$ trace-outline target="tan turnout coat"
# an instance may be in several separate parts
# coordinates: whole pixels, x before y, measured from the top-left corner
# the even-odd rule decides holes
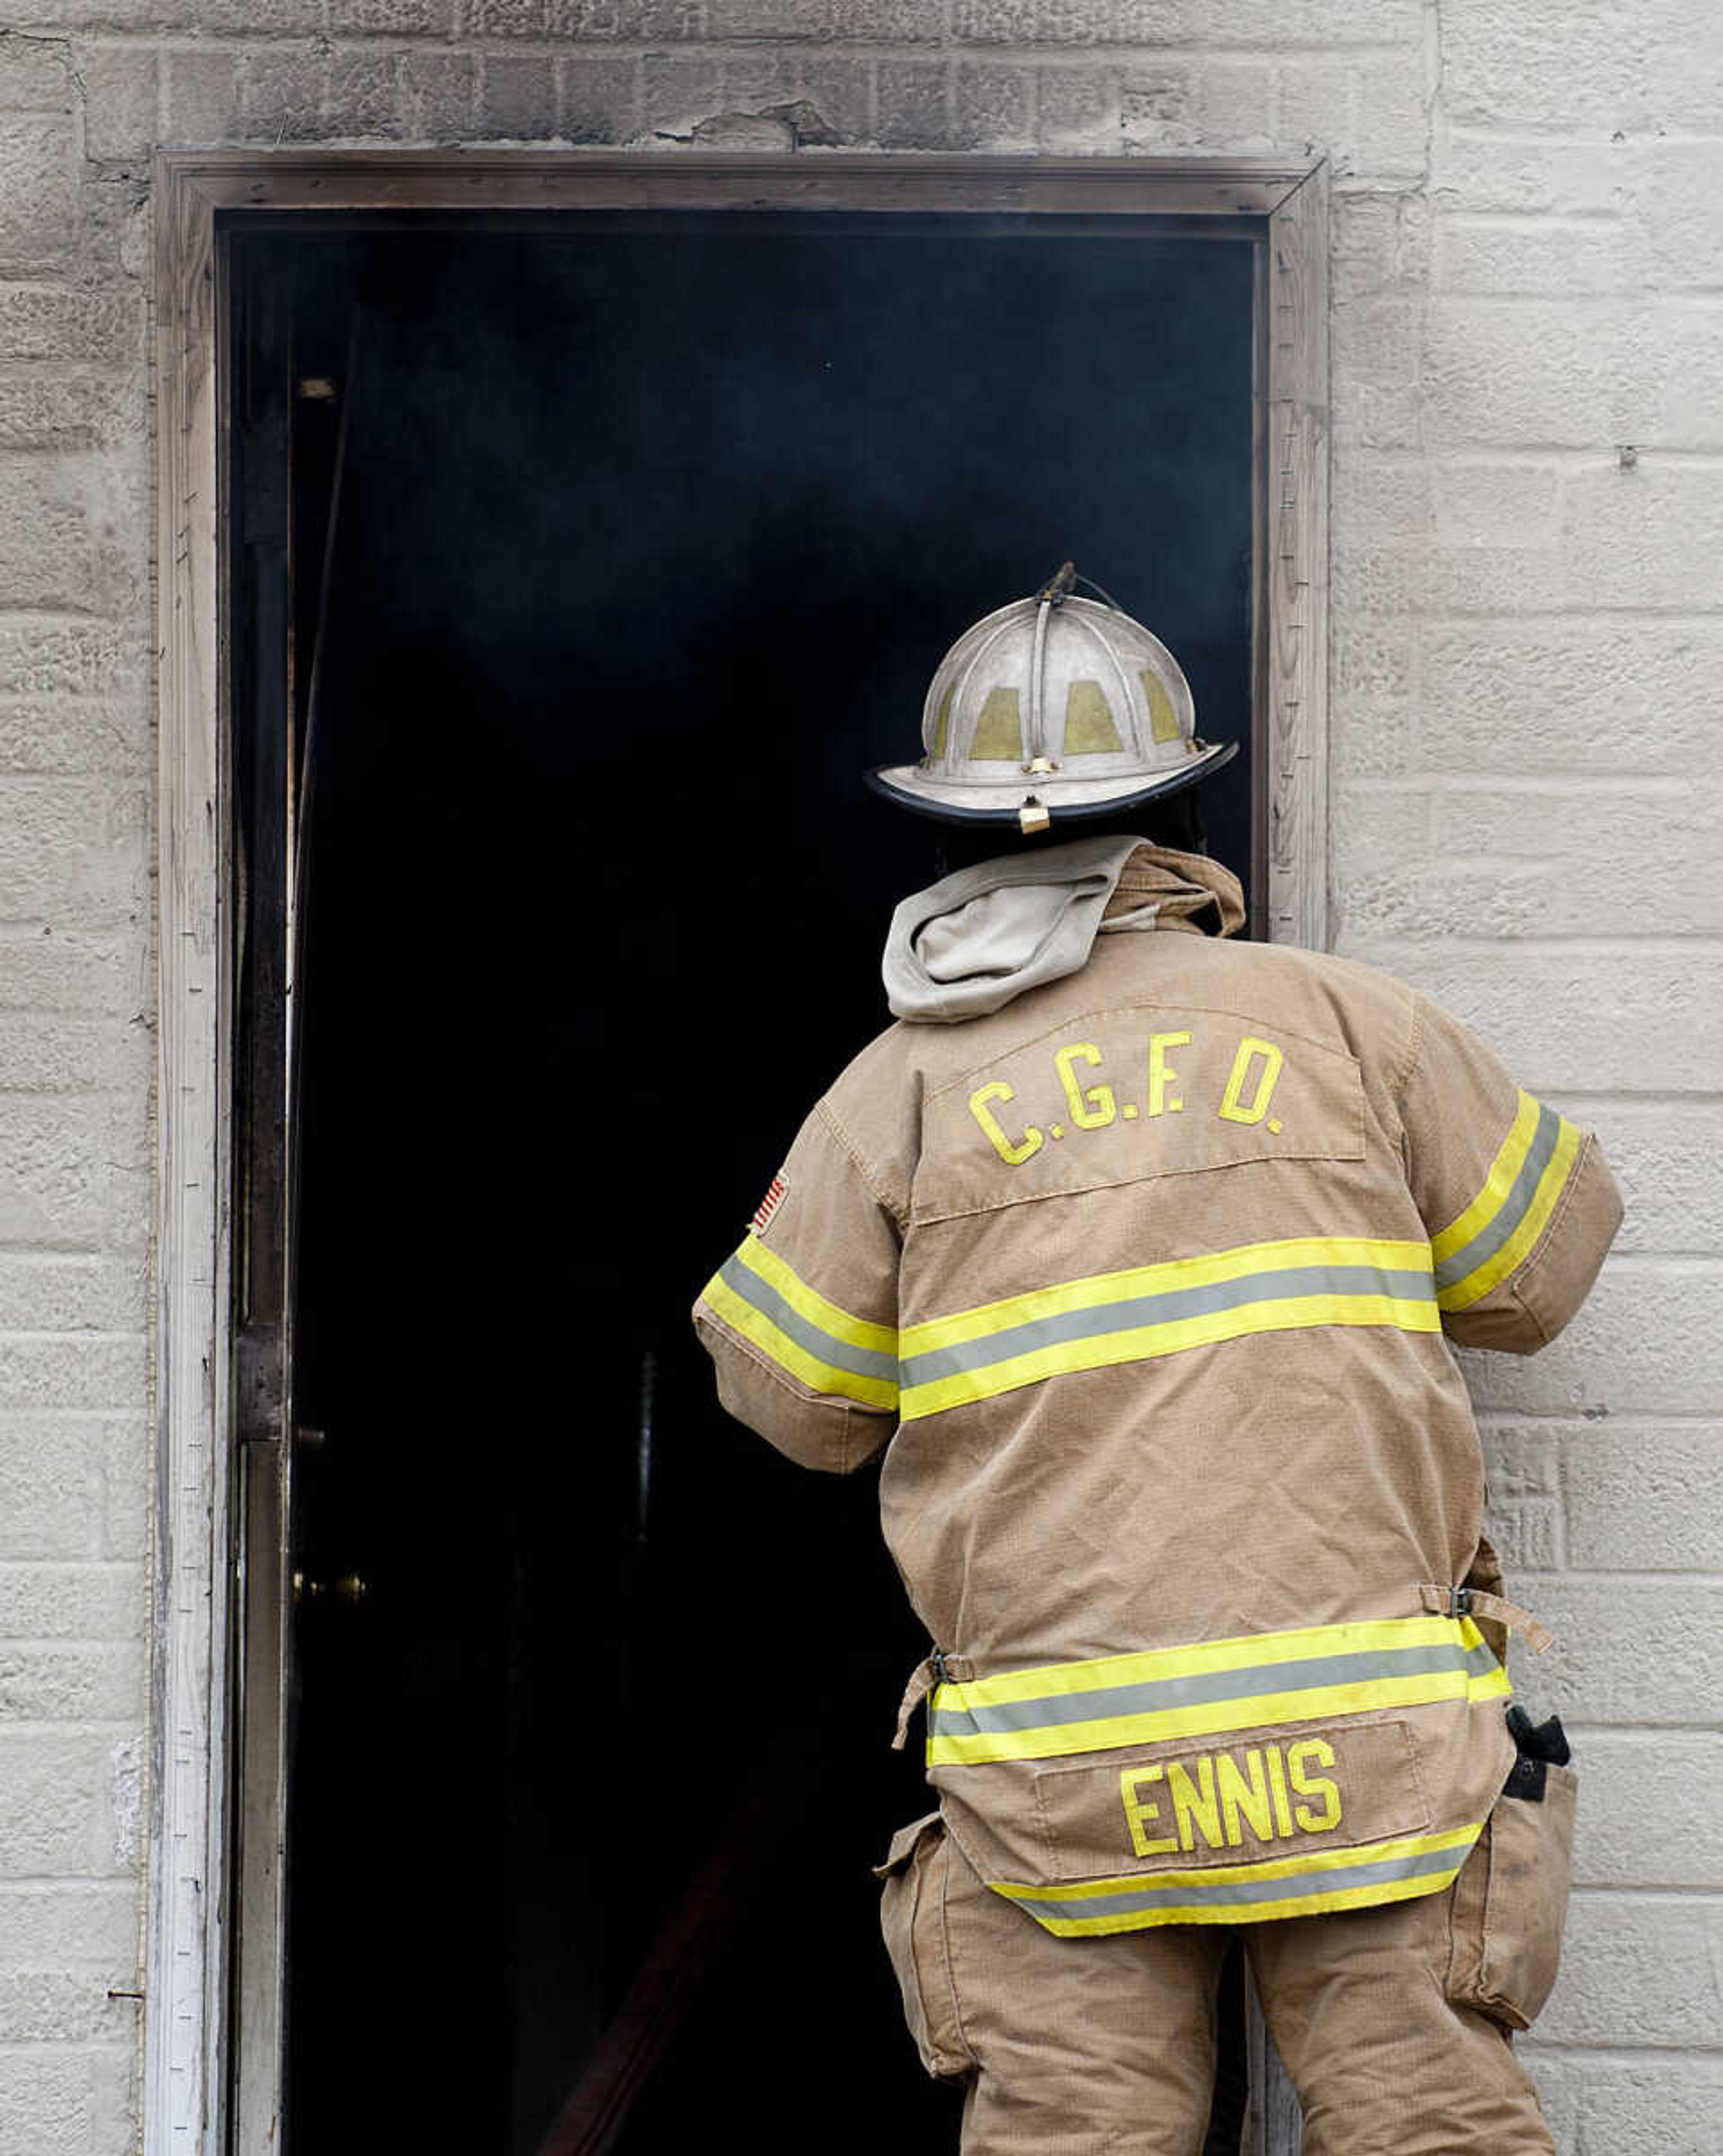
[[[883,1530],[938,1656],[926,1671],[929,1768],[951,1831],[982,1877],[1057,1933],[1109,1933],[1167,1922],[1249,1922],[1423,1895],[1454,1878],[1512,1764],[1496,1604],[1452,1594],[1501,1587],[1481,1530],[1479,1442],[1451,1342],[1531,1353],[1556,1335],[1583,1300],[1619,1220],[1619,1199],[1595,1139],[1519,1089],[1474,1035],[1397,979],[1335,957],[1223,939],[1243,916],[1237,880],[1214,862],[1144,846],[1127,863],[1108,911],[1159,905],[1153,931],[1100,937],[1084,968],[959,1024],[895,1024],[854,1061],[808,1116],[756,1224],[695,1306],[726,1408],[801,1463],[846,1472],[880,1453]]]

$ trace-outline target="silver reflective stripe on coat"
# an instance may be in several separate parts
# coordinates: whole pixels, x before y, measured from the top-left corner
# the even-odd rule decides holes
[[[930,1717],[931,1737],[959,1737],[1038,1728],[1330,1686],[1433,1674],[1491,1675],[1500,1666],[1487,1645],[1466,1649],[1458,1643],[1365,1651],[1278,1662],[967,1708],[936,1706]]]
[[[1315,1895],[1326,1896],[1428,1876],[1453,1875],[1466,1852],[1450,1846],[1381,1859],[1369,1857],[1288,1876],[1242,1879],[1203,1885],[1177,1874],[1163,1876],[1152,1882],[1075,1899],[1062,1896],[1055,1902],[999,1889],[1036,1916],[1065,1922],[1126,1917],[1172,1903],[1179,1908],[1239,1907]]]
[[[1525,1160],[1496,1213],[1469,1242],[1445,1257],[1435,1268],[1434,1279],[1438,1290],[1449,1287],[1470,1275],[1500,1250],[1519,1227],[1532,1202],[1559,1141],[1562,1119],[1556,1111],[1540,1102],[1538,1120]]]
[[[892,1383],[897,1383],[899,1365],[895,1356],[857,1346],[823,1328],[793,1307],[771,1284],[733,1255],[719,1270],[718,1278],[736,1296],[768,1318],[778,1329],[807,1353],[837,1369]]]
[[[1402,1270],[1372,1265],[1316,1265],[1285,1268],[1058,1313],[948,1347],[929,1349],[905,1358],[901,1367],[905,1389],[1075,1340],[1114,1334],[1209,1315],[1263,1302],[1315,1296],[1371,1296],[1434,1303],[1434,1285],[1428,1270]]]

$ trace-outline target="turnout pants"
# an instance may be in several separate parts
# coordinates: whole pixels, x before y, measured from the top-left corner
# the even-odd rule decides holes
[[[884,1923],[911,2029],[929,2071],[967,2082],[962,2156],[1198,2156],[1208,2119],[1214,2065],[1216,1990],[1221,1961],[1233,1938],[1242,1936],[1274,2040],[1303,2102],[1305,2156],[1551,2156],[1554,2148],[1534,2091],[1500,2023],[1451,1998],[1453,1971],[1465,1951],[1454,1916],[1466,1877],[1441,1893],[1366,1909],[1242,1926],[1172,1926],[1084,1939],[1057,1938],[987,1887],[935,1820],[887,1883]]]

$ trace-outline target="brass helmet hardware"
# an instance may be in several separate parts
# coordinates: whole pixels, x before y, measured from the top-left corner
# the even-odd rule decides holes
[[[1068,561],[1032,597],[1011,603],[973,625],[950,649],[935,675],[924,703],[921,759],[916,763],[879,767],[867,775],[870,787],[900,805],[945,821],[1009,823],[1030,834],[1180,789],[1231,758],[1238,744],[1198,742],[1191,689],[1171,651]]]

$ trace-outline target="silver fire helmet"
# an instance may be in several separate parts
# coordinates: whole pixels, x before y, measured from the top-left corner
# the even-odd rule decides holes
[[[1193,701],[1185,676],[1172,654],[1151,633],[1112,603],[1074,596],[1074,567],[1067,562],[1038,593],[1007,604],[974,625],[948,650],[929,688],[921,722],[925,755],[917,764],[879,767],[866,774],[874,790],[912,810],[949,822],[1016,824],[1027,834],[1178,791],[1232,758],[1237,742],[1203,743],[1196,737]]]

